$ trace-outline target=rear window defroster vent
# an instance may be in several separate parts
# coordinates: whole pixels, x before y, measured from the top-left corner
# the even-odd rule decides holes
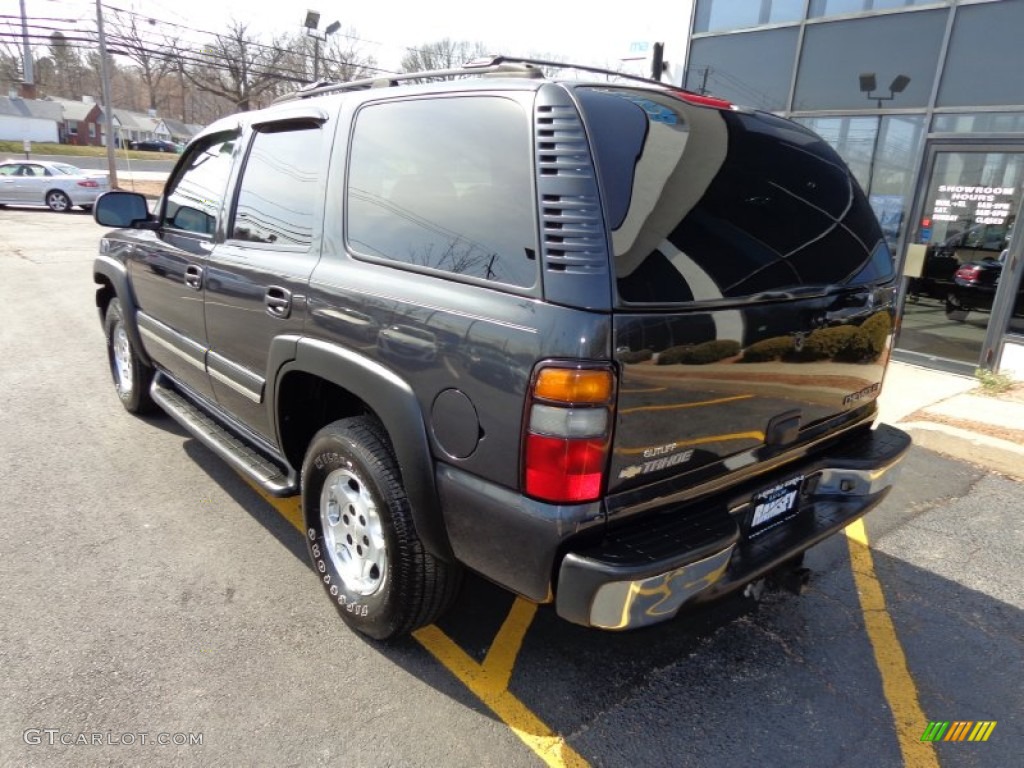
[[[593,161],[580,115],[568,92],[561,86],[547,85],[539,89],[535,111],[536,166],[544,271],[545,296],[551,301],[589,308],[604,308],[610,305],[610,289],[608,240],[601,207]]]

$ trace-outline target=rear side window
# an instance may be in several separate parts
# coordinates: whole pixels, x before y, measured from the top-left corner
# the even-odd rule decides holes
[[[531,176],[532,162],[527,114],[517,101],[500,97],[472,96],[375,104],[362,109],[357,116],[351,145],[347,195],[347,242],[354,253],[413,266],[522,287],[532,286],[537,280],[536,233]]]
[[[314,213],[318,187],[322,129],[316,124],[290,125],[262,128],[255,135],[242,175],[230,235],[234,239],[270,245],[309,247],[312,241]]]
[[[619,300],[631,304],[680,304],[859,285],[892,277],[893,263],[869,203],[837,154],[815,134],[793,123],[766,113],[747,113],[693,106],[670,94],[619,88],[580,88],[578,92],[601,179],[612,236]]]
[[[194,147],[186,161],[186,165],[177,177],[172,188],[168,192],[162,223],[167,228],[212,236],[216,229],[217,217],[223,202],[231,170],[233,153],[238,136],[237,131],[209,137]]]

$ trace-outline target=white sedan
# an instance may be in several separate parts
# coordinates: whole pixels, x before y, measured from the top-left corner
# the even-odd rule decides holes
[[[9,160],[0,163],[0,204],[46,205],[53,211],[66,212],[76,205],[86,210],[90,209],[99,195],[109,190],[108,178],[104,175],[92,175],[88,172],[72,165],[58,162]]]

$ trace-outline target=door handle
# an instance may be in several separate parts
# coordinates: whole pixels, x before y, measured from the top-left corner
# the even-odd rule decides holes
[[[193,289],[198,291],[202,289],[202,282],[203,270],[200,266],[190,265],[185,269],[184,281],[186,285]]]
[[[283,319],[290,317],[292,295],[290,291],[284,288],[277,286],[271,286],[267,288],[264,298],[267,313],[274,317]]]

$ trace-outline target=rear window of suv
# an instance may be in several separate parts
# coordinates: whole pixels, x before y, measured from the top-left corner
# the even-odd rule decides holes
[[[592,143],[610,225],[619,302],[626,304],[675,304],[820,292],[836,286],[855,286],[891,278],[894,263],[867,200],[837,154],[815,133],[770,114],[719,110],[692,105],[671,94],[625,88],[580,87],[577,92]]]

